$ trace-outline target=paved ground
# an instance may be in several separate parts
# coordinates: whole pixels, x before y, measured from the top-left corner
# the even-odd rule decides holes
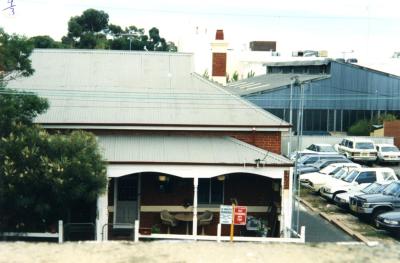
[[[300,226],[306,226],[306,242],[312,242],[310,243],[321,242],[354,242],[355,240],[347,234],[335,226],[328,222],[317,214],[313,212],[308,210],[302,205],[300,205],[300,212],[299,214]],[[295,214],[295,219],[298,216]]]

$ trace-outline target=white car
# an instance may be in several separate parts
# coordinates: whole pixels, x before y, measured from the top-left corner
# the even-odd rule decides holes
[[[300,175],[300,181],[303,186],[310,189],[315,192],[319,192],[321,188],[331,180],[334,179],[338,179],[344,177],[353,170],[362,167],[358,164],[352,163],[335,163],[323,169],[319,172],[309,173]]]
[[[311,144],[305,149],[301,151],[297,151],[290,154],[289,159],[293,161],[296,159],[296,155],[298,152],[298,156],[299,158],[305,155],[310,154],[338,154],[338,153],[331,144]]]
[[[337,179],[331,181],[321,188],[320,192],[323,197],[327,199],[333,200],[337,194],[351,191],[360,190],[364,188],[368,185],[372,183],[377,182],[390,181],[397,180],[397,177],[393,169],[389,168],[358,168],[353,170],[349,175],[342,179]]]
[[[377,152],[374,144],[372,140],[360,138],[344,138],[340,144],[335,145],[335,147],[339,153],[345,155],[349,159],[353,161],[372,162],[376,161],[377,157]]]
[[[348,208],[349,207],[349,203],[350,197],[353,197],[357,195],[369,194],[373,194],[382,192],[385,187],[393,181],[385,181],[383,182],[377,182],[370,184],[364,188],[360,190],[357,189],[355,190],[343,193],[340,193],[335,196],[334,201],[337,205],[344,208]]]
[[[378,163],[379,162],[385,162],[396,163],[400,163],[400,152],[398,148],[394,145],[390,144],[375,144],[376,149],[378,153],[377,156]]]

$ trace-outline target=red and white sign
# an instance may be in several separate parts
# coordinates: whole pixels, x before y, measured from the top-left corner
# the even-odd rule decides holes
[[[235,206],[234,213],[234,224],[237,225],[246,225],[247,217],[247,207],[243,206]]]

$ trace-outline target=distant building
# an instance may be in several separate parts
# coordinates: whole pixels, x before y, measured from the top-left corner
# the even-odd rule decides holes
[[[292,87],[293,94],[292,107],[293,105],[292,123],[296,128],[300,96],[300,88],[295,84],[302,84],[304,88],[304,131],[345,131],[358,120],[369,119],[384,113],[392,113],[400,116],[400,77],[354,64],[344,63],[329,59],[324,60],[265,63],[267,74],[229,84],[229,88],[250,101],[285,120],[290,122],[290,92]]]

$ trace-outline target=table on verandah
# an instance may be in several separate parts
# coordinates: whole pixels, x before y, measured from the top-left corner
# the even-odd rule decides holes
[[[190,234],[189,233],[189,222],[192,222],[193,220],[193,213],[191,212],[188,212],[184,213],[179,213],[175,215],[175,218],[176,220],[186,222],[186,235]]]

